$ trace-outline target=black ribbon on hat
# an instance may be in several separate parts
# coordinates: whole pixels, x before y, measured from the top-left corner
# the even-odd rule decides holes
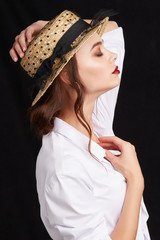
[[[51,73],[52,68],[56,57],[61,57],[72,49],[71,45],[76,38],[85,30],[90,27],[90,24],[87,23],[81,19],[79,19],[60,39],[57,44],[53,51],[53,53],[49,58],[45,59],[37,71],[33,79],[34,83],[34,86],[32,95],[34,95],[33,97],[33,99],[41,88],[42,90],[42,86],[44,85],[44,82]]]
[[[117,12],[112,9],[110,10],[102,9],[96,14],[95,14],[90,24],[86,23],[84,20],[80,19],[61,37],[53,51],[53,53],[49,58],[45,59],[37,71],[34,77],[33,76],[34,85],[32,91],[32,98],[33,100],[41,88],[42,89],[43,89],[44,83],[51,73],[55,58],[57,57],[61,58],[61,57],[72,49],[71,45],[76,38],[85,30],[89,29],[90,27],[95,28],[98,23],[106,17],[109,16],[107,17],[113,16],[117,14]]]

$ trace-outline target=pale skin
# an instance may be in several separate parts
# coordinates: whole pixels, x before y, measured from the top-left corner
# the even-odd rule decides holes
[[[106,150],[106,160],[110,161],[114,168],[118,171],[125,177],[127,185],[126,194],[121,214],[116,226],[110,237],[113,240],[135,240],[137,231],[141,201],[144,189],[144,180],[134,146],[130,143],[123,140],[115,136],[110,136],[99,138],[94,134],[92,123],[92,114],[95,102],[98,96],[111,89],[119,85],[120,81],[118,74],[113,74],[115,67],[115,63],[117,56],[116,54],[109,51],[104,47],[101,39],[96,33],[86,41],[76,54],[76,58],[78,65],[78,70],[81,81],[85,87],[86,91],[83,110],[86,118],[92,130],[92,140],[96,142]],[[60,77],[63,82],[68,94],[66,96],[66,104],[60,113],[59,117],[77,129],[84,134],[88,136],[88,133],[84,127],[80,124],[75,115],[74,110],[74,104],[76,97],[75,90],[70,85],[68,73],[65,67],[60,74]],[[21,32],[15,39],[15,41],[10,51],[10,55],[15,62],[18,60],[18,56],[23,57],[28,45],[40,30],[48,21],[37,21]],[[118,27],[116,23],[109,21],[105,31],[108,32]],[[122,153],[117,156],[113,155],[109,150],[118,150]]]

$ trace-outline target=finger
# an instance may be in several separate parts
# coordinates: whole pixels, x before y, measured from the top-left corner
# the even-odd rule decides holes
[[[15,38],[15,41],[18,41],[19,36],[18,34]]]
[[[24,55],[23,50],[22,50],[20,45],[19,42],[15,42],[14,47],[14,48],[18,55],[22,58]]]
[[[31,29],[27,29],[26,32],[27,45],[28,47],[29,43],[33,40],[33,33]]]
[[[114,160],[115,162],[115,160],[117,157],[109,151],[107,149],[106,151],[105,154],[106,152],[106,157],[104,157],[112,163]]]
[[[102,143],[111,143],[114,144],[120,151],[122,149],[123,145],[125,142],[125,141],[115,136],[107,136],[99,138],[99,141]]]
[[[117,146],[113,143],[109,142],[100,142],[99,145],[104,146],[110,146],[108,147],[112,146],[115,147]]]
[[[26,40],[25,31],[22,31],[18,39],[19,44],[20,46],[23,51],[24,52],[25,52],[27,48],[27,44]]]
[[[13,61],[16,62],[18,61],[18,57],[14,48],[12,47],[9,52],[10,55]]]
[[[99,138],[98,138],[100,142],[111,142],[112,140],[112,143],[114,138],[119,138],[115,136],[104,136]]]
[[[109,143],[99,143],[100,146],[105,149],[112,150],[120,150],[116,148],[118,147],[113,144]]]

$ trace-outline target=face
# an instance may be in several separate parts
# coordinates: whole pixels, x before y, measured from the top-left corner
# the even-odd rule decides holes
[[[116,54],[111,52],[104,47],[103,42],[100,36],[96,33],[90,37],[82,46],[78,51],[76,54],[76,58],[78,66],[78,71],[80,79],[86,90],[86,93],[89,94],[95,95],[96,97],[113,88],[119,85],[120,81],[120,80],[116,71],[114,73],[114,71],[116,67],[115,61],[117,57],[117,55]]]

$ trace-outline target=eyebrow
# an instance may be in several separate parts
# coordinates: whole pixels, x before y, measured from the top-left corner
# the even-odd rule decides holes
[[[92,51],[93,49],[94,48],[99,45],[102,45],[104,41],[102,40],[103,41],[99,41],[93,44],[92,48],[89,50]]]

